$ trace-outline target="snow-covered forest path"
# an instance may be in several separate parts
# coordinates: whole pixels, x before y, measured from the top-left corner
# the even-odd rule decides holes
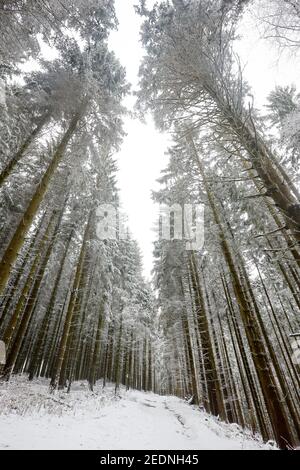
[[[266,447],[236,426],[223,424],[175,397],[164,397],[149,393],[121,390],[119,396],[115,398],[113,385],[103,389],[99,384],[94,393],[88,391],[85,384],[75,384],[71,394],[61,392],[53,396],[48,393],[48,383],[44,381],[36,381],[30,384],[24,378],[16,377],[9,383],[0,386],[0,449],[154,449],[256,449]]]

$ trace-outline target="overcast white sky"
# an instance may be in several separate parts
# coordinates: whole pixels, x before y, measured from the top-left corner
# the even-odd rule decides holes
[[[152,119],[148,116],[146,124],[143,124],[136,119],[127,118],[125,122],[125,129],[127,134],[118,157],[119,167],[119,184],[123,208],[128,216],[130,229],[134,237],[138,242],[142,251],[144,263],[144,270],[146,277],[150,277],[152,265],[152,258],[153,242],[156,238],[153,228],[157,219],[156,209],[151,199],[151,190],[157,186],[156,181],[167,162],[164,153],[168,145],[168,136],[160,134],[153,125]],[[269,92],[277,85],[297,84],[297,80],[300,75],[300,63],[294,59],[289,59],[283,56],[279,57],[278,52],[265,41],[259,39],[259,35],[250,18],[246,18],[243,22],[239,32],[244,36],[237,46],[237,50],[245,66],[245,75],[253,89],[253,93],[255,100],[255,106],[262,107]],[[114,49],[122,64],[126,67],[128,81],[132,83],[133,88],[137,86],[138,78],[138,69],[143,53],[139,38],[140,18],[135,14],[133,6],[138,0],[115,0],[117,14],[119,22],[119,30],[113,33],[110,40],[110,46]],[[134,101],[132,97],[127,100],[127,105],[131,106]],[[148,5],[155,2],[148,0]]]
[[[160,133],[156,130],[152,118],[148,115],[146,124],[141,123],[138,119],[126,118],[125,123],[125,129],[127,136],[124,140],[121,151],[118,155],[119,173],[119,185],[121,192],[121,200],[123,208],[128,216],[128,225],[134,237],[138,242],[142,252],[144,264],[144,273],[149,279],[152,266],[152,258],[153,242],[157,236],[153,230],[157,216],[156,208],[151,199],[151,191],[157,187],[156,182],[161,170],[166,166],[167,159],[164,154],[168,145],[168,136]],[[133,89],[137,88],[138,80],[138,70],[143,54],[143,50],[139,41],[140,17],[134,13],[134,4],[138,4],[137,0],[115,0],[116,10],[120,28],[110,36],[110,47],[114,49],[122,64],[126,67],[128,80],[132,85]],[[126,105],[132,108],[134,101],[134,96],[126,100]]]

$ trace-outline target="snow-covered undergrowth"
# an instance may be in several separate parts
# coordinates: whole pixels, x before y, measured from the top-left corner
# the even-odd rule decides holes
[[[103,389],[100,382],[92,394],[88,389],[86,383],[74,383],[71,393],[59,392],[53,395],[49,393],[49,383],[45,380],[28,381],[26,377],[16,376],[8,383],[0,383],[0,449],[103,449],[107,450],[120,449],[267,449],[275,448],[270,444],[263,444],[258,436],[254,437],[236,425],[230,425],[223,423],[179,399],[175,397],[164,397],[149,393],[122,390],[115,396],[113,384]]]

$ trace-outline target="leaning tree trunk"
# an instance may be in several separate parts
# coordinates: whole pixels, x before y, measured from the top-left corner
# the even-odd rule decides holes
[[[294,238],[286,230],[286,226],[284,222],[283,216],[278,212],[272,203],[268,198],[264,198],[264,202],[270,214],[284,238],[286,242],[287,246],[299,268],[300,268],[300,248],[299,244],[295,243]],[[239,152],[244,168],[248,171],[254,185],[259,193],[261,193],[261,189],[259,184],[256,178],[254,172],[252,168],[247,168],[246,160]],[[298,249],[296,248],[298,244]]]
[[[36,126],[31,132],[20,147],[17,152],[2,171],[0,174],[0,187],[1,187],[14,170],[18,163],[19,162],[40,132],[50,119],[51,115],[50,113],[45,113],[40,119],[36,125]]]
[[[250,160],[254,169],[265,186],[265,196],[270,197],[281,212],[285,221],[286,225],[292,233],[296,241],[300,244],[300,201],[298,198],[298,189],[294,190],[290,179],[286,179],[284,170],[281,171],[279,163],[274,164],[275,157],[259,135],[258,135],[254,124],[250,116],[251,124],[242,121],[240,117],[235,115],[232,109],[220,102],[220,108],[224,114],[225,118],[229,124],[233,133],[243,147],[247,151]]]
[[[82,104],[80,109],[73,117],[70,124],[55,152],[51,162],[48,168],[36,190],[6,250],[0,263],[0,294],[3,292],[7,284],[11,271],[12,267],[16,260],[19,252],[23,245],[25,237],[36,215],[46,193],[50,182],[58,166],[62,159],[67,146],[76,131],[78,123],[83,115],[86,105],[87,104]]]
[[[46,229],[44,234],[39,244],[37,254],[36,254],[32,264],[24,286],[15,309],[5,330],[2,338],[5,343],[8,350],[10,349],[12,340],[23,309],[33,284],[33,280],[40,260],[42,251],[45,244],[47,243],[49,234],[53,221],[53,215],[52,215]]]
[[[32,255],[34,249],[40,239],[40,234],[43,228],[46,215],[46,212],[45,212],[38,223],[36,228],[32,235],[32,238],[24,256],[20,267],[18,267],[18,271],[15,277],[12,281],[12,285],[5,291],[4,299],[1,305],[0,310],[1,311],[0,318],[0,337],[2,330],[2,326],[5,322],[8,315],[16,301],[18,297],[15,298],[14,292],[20,293],[21,287],[19,283],[23,276],[25,270]]]

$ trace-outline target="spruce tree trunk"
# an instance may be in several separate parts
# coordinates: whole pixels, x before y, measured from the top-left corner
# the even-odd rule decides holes
[[[101,339],[104,321],[104,306],[101,304],[99,311],[98,318],[98,322],[96,332],[95,342],[93,354],[92,358],[91,367],[89,372],[89,376],[88,380],[91,391],[92,391],[96,381],[96,372],[99,365],[100,355],[101,343]]]
[[[114,376],[115,386],[115,393],[117,393],[120,383],[121,364],[122,352],[122,345],[123,325],[123,318],[121,315],[120,322],[120,326],[119,330],[117,346],[116,351],[115,366],[114,370],[115,370]]]
[[[221,389],[217,371],[209,328],[207,313],[202,291],[194,253],[190,253],[189,266],[191,278],[191,283],[194,294],[194,299],[197,313],[198,329],[200,334],[201,344],[204,356],[204,369],[206,378],[209,400],[212,413],[216,416],[220,415],[223,420],[226,420],[226,416]]]
[[[190,334],[187,313],[186,308],[182,314],[182,326],[185,337],[187,354],[187,358],[189,362],[190,370],[191,390],[191,394],[196,405],[198,405],[200,401],[197,384],[196,374],[196,370],[193,352],[193,347]]]

